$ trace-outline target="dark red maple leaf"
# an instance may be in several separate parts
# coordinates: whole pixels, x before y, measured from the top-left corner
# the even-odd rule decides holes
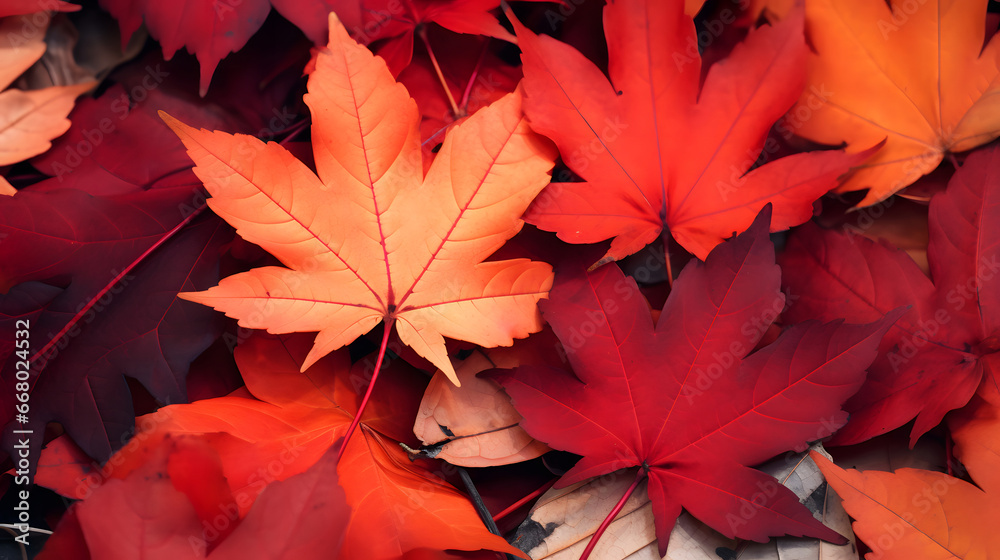
[[[336,13],[350,34],[360,43],[375,46],[375,53],[383,57],[395,77],[409,64],[412,56],[414,36],[427,24],[434,23],[456,33],[480,35],[516,43],[516,38],[502,26],[492,12],[501,5],[499,0],[270,0],[276,10],[298,27],[316,44],[325,45],[328,37],[327,16],[332,11]],[[548,0],[525,0],[530,1],[552,1]]]
[[[216,106],[205,103],[196,104],[166,92],[158,84],[170,76],[172,70],[161,64],[146,65],[151,83],[159,86],[154,89],[140,88],[142,100],[133,99],[128,88],[117,83],[98,97],[81,99],[72,113],[72,124],[67,133],[54,141],[50,150],[32,160],[32,164],[44,173],[53,176],[55,180],[37,183],[31,187],[36,191],[71,188],[97,195],[109,195],[165,186],[201,185],[190,169],[191,165],[182,144],[157,115],[156,110],[169,110],[203,126],[231,128],[249,132],[248,127]]]
[[[971,154],[952,178],[944,192],[935,195],[930,204],[928,257],[932,282],[906,253],[862,236],[854,226],[846,226],[839,233],[808,224],[791,236],[781,259],[786,290],[798,299],[785,316],[792,322],[808,317],[823,319],[842,317],[849,321],[866,321],[900,305],[913,305],[887,333],[864,387],[844,405],[851,414],[851,422],[833,438],[832,443],[846,445],[863,441],[916,420],[910,435],[910,445],[941,421],[947,412],[964,406],[978,389],[986,399],[1000,404],[1000,259],[1000,151],[996,147]]]
[[[162,47],[164,58],[168,60],[183,47],[197,56],[200,67],[200,94],[204,96],[217,66],[227,55],[241,49],[263,25],[272,5],[279,13],[298,27],[317,45],[326,45],[328,35],[328,14],[335,11],[355,39],[364,44],[378,43],[377,53],[384,57],[395,76],[406,66],[412,57],[414,36],[426,24],[435,23],[454,32],[487,36],[515,42],[515,37],[506,30],[492,13],[500,4],[500,0],[254,0],[223,1],[180,0],[168,2],[148,0],[100,0],[101,7],[110,12],[119,22],[123,47],[143,23]]]
[[[160,42],[165,59],[169,60],[182,46],[197,56],[201,70],[200,83],[200,93],[204,96],[208,89],[209,83],[218,63],[230,53],[240,49],[261,26],[270,11],[269,0],[243,0],[227,2],[206,2],[195,0],[182,0],[166,2],[151,0],[100,0],[101,7],[108,11],[118,20],[121,32],[123,49],[133,34],[144,22],[151,35]]]
[[[0,344],[0,374],[7,389],[0,394],[0,425],[13,421],[17,362],[29,358],[32,363],[30,419],[38,434],[48,421],[59,421],[90,456],[103,460],[124,443],[134,427],[134,412],[125,374],[140,381],[162,403],[186,401],[185,377],[190,363],[219,336],[223,323],[215,314],[176,297],[179,291],[205,287],[218,281],[219,248],[232,237],[232,230],[214,216],[183,215],[197,191],[185,186],[108,197],[95,197],[72,189],[49,192],[19,192],[15,197],[0,197],[0,288],[7,291],[0,298],[0,327],[12,333],[18,320],[30,321],[30,352],[17,356],[10,339]],[[39,447],[42,438],[33,438],[32,443]]]
[[[661,555],[665,552],[669,534],[682,507],[726,536],[762,541],[773,535],[806,535],[843,543],[843,538],[814,519],[791,492],[761,472],[748,468],[781,452],[805,447],[807,442],[823,438],[848,420],[840,405],[861,386],[880,339],[892,317],[866,325],[807,322],[788,329],[775,342],[749,355],[783,303],[773,246],[767,237],[769,205],[745,233],[715,248],[703,263],[693,260],[680,274],[655,326],[648,306],[635,283],[612,264],[590,272],[558,272],[549,300],[541,302],[542,312],[562,342],[579,381],[561,370],[526,365],[498,377],[525,419],[521,425],[532,435],[556,448],[584,456],[558,483],[567,485],[626,467],[641,466],[640,476],[647,473]]]

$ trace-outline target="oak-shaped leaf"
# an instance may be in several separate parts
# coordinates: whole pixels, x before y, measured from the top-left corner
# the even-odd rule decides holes
[[[318,176],[277,143],[264,143],[252,137],[194,129],[163,116],[183,140],[211,197],[208,204],[244,237],[268,250],[288,267],[263,267],[224,279],[217,288],[184,296],[238,318],[241,326],[278,333],[319,331],[314,348],[302,365],[303,371],[324,355],[354,340],[384,320],[387,334],[393,323],[401,340],[457,381],[445,348],[444,335],[486,346],[506,345],[542,328],[535,302],[546,295],[552,280],[550,265],[525,259],[481,262],[521,228],[523,210],[548,181],[555,154],[548,141],[531,132],[521,112],[519,94],[509,94],[451,130],[425,177],[422,167],[417,107],[402,85],[395,83],[384,62],[350,38],[334,14],[330,16],[330,46],[319,54],[305,100],[312,112],[312,133]]]
[[[779,260],[785,272],[783,279],[787,291],[798,297],[794,306],[790,306],[785,316],[791,323],[813,317],[824,321],[839,318],[859,322],[872,320],[897,306],[912,306],[888,332],[871,367],[865,387],[844,405],[851,414],[851,422],[833,438],[836,444],[845,445],[860,442],[899,427],[916,418],[910,437],[911,447],[919,437],[941,422],[947,412],[964,406],[978,389],[990,401],[1000,404],[1000,352],[1000,292],[997,287],[1000,280],[1000,204],[995,197],[1000,193],[1000,150],[993,148],[972,153],[944,190],[930,201],[928,255],[930,279],[906,253],[858,234],[858,229],[824,230],[810,223],[794,233]]]
[[[554,447],[584,456],[559,482],[563,486],[630,466],[641,466],[647,473],[661,555],[681,507],[726,536],[761,541],[776,535],[811,536],[842,543],[845,539],[812,517],[791,491],[750,467],[789,449],[804,450],[808,442],[824,438],[848,420],[840,405],[861,386],[880,339],[894,316],[866,325],[808,322],[791,327],[773,343],[750,354],[784,300],[772,245],[767,236],[769,211],[767,206],[748,231],[714,249],[704,263],[693,261],[679,275],[656,324],[634,281],[625,277],[615,265],[606,265],[593,272],[559,273],[549,299],[541,304],[544,316],[564,345],[577,378],[558,369],[523,366],[497,378],[513,399],[528,433]]]
[[[565,162],[584,182],[550,184],[526,214],[527,221],[572,243],[589,243],[614,238],[607,258],[622,259],[667,233],[699,259],[732,233],[745,230],[766,203],[773,204],[772,231],[779,231],[810,219],[814,201],[837,185],[837,178],[866,156],[846,155],[841,151],[810,152],[774,159],[779,144],[767,132],[800,96],[805,80],[806,47],[801,12],[775,25],[753,29],[726,59],[713,65],[701,86],[701,58],[689,49],[696,35],[691,17],[683,13],[683,3],[652,0],[623,0],[608,3],[604,10],[604,26],[610,56],[609,77],[576,50],[547,36],[537,36],[515,22],[524,66],[525,111],[533,128],[555,141]]]

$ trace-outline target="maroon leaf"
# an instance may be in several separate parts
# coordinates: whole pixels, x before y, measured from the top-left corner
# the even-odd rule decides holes
[[[790,321],[844,317],[849,321],[866,321],[902,304],[914,306],[888,331],[864,387],[844,405],[852,420],[830,443],[846,445],[864,441],[917,419],[909,437],[911,444],[941,421],[948,411],[964,406],[980,386],[984,397],[1000,403],[995,367],[1000,347],[1000,291],[997,287],[1000,251],[1000,187],[1000,154],[995,148],[971,154],[944,191],[933,197],[930,209],[930,237],[928,255],[933,283],[905,253],[856,234],[853,230],[825,231],[811,224],[793,234],[781,259],[787,292],[797,299],[785,316]]]
[[[745,233],[711,251],[704,264],[694,261],[681,272],[656,325],[634,281],[623,276],[617,266],[605,266],[592,273],[559,274],[543,313],[563,343],[581,384],[562,371],[528,366],[498,377],[525,419],[522,425],[531,435],[555,447],[584,456],[558,483],[563,486],[626,467],[639,465],[647,471],[661,553],[682,506],[726,536],[762,541],[775,534],[807,535],[842,543],[844,539],[815,520],[789,491],[749,466],[828,435],[848,419],[839,406],[860,387],[876,348],[892,317],[867,325],[804,323],[785,332],[776,342],[748,356],[783,302],[773,248],[767,237],[769,206]]]
[[[32,366],[30,419],[39,434],[47,421],[58,421],[90,456],[104,460],[126,441],[134,425],[132,401],[124,375],[138,379],[161,403],[186,401],[185,377],[190,363],[220,335],[222,324],[217,315],[176,297],[178,292],[212,286],[219,278],[218,261],[221,245],[231,237],[231,230],[213,216],[199,217],[185,228],[176,229],[184,220],[180,207],[193,196],[190,189],[165,189],[107,198],[93,197],[73,190],[44,193],[23,192],[0,200],[0,231],[8,235],[0,247],[0,281],[10,290],[0,298],[0,325],[11,333],[18,319],[30,320]],[[3,381],[8,388],[0,398],[5,409],[0,418],[4,425],[13,419],[15,375],[19,358],[8,345],[0,356]],[[40,446],[41,437],[31,441]]]

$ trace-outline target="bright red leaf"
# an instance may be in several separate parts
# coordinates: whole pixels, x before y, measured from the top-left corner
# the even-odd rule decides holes
[[[0,17],[5,17],[15,15],[32,14],[38,12],[49,11],[72,12],[80,10],[81,6],[60,0],[5,0],[0,8]]]
[[[932,282],[905,253],[855,234],[855,230],[825,231],[811,224],[793,234],[781,259],[787,291],[797,299],[785,315],[792,323],[809,318],[869,321],[898,306],[913,306],[887,333],[864,388],[844,405],[852,420],[832,441],[842,445],[860,442],[899,427],[916,418],[911,434],[911,443],[939,423],[948,411],[964,406],[980,386],[984,398],[1000,403],[1000,379],[996,370],[1000,365],[1000,275],[1000,150],[994,148],[971,154],[943,193],[936,194],[930,204],[928,257]]]
[[[350,521],[350,511],[344,490],[339,483],[335,450],[331,449],[305,472],[269,485],[262,493],[248,514],[222,543],[208,556],[208,560],[297,560],[309,558],[321,558],[339,549]]]
[[[605,6],[604,21],[610,59],[610,82],[600,69],[572,48],[546,36],[536,36],[515,22],[524,65],[525,111],[533,128],[556,142],[567,165],[586,182],[550,184],[534,202],[525,219],[574,243],[589,243],[614,238],[607,257],[619,259],[636,252],[668,231],[685,249],[703,259],[716,244],[747,227],[766,202],[774,205],[773,232],[799,224],[811,217],[813,201],[837,185],[836,178],[861,159],[838,151],[802,153],[770,161],[779,147],[773,139],[765,142],[769,129],[799,97],[805,78],[806,47],[803,36],[801,12],[778,24],[753,30],[728,58],[712,66],[700,88],[701,59],[688,53],[689,42],[695,44],[695,29],[691,17],[683,14],[683,3],[651,0],[620,0]],[[766,164],[752,168],[760,157]]]
[[[680,274],[655,327],[648,307],[633,280],[624,277],[616,265],[607,265],[594,272],[558,274],[550,299],[542,304],[543,314],[563,343],[580,382],[558,369],[525,366],[499,378],[525,420],[521,424],[530,434],[554,447],[584,456],[558,483],[565,486],[629,466],[642,466],[648,475],[661,555],[681,507],[726,536],[762,541],[777,534],[807,535],[838,542],[844,539],[815,520],[791,492],[751,466],[789,449],[804,449],[807,443],[827,436],[848,419],[839,405],[859,388],[889,319],[864,326],[808,322],[789,329],[775,342],[748,356],[783,302],[772,245],[767,236],[768,210],[764,211],[747,232],[717,247],[703,263],[694,260]]]
[[[185,435],[165,438],[148,448],[146,462],[98,487],[87,499],[75,505],[59,524],[58,530],[39,557],[45,560],[66,560],[68,554],[75,560],[94,558],[114,560],[240,559],[285,560],[320,557],[339,547],[348,525],[349,513],[344,491],[339,485],[335,450],[329,451],[306,471],[266,487],[245,518],[241,519],[220,464],[219,456],[206,437]]]

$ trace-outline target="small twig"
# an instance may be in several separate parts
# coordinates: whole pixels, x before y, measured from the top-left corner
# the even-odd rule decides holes
[[[487,508],[467,471],[462,467],[457,467],[457,469],[473,504],[477,512],[488,529],[493,534],[502,537],[492,515]],[[510,553],[505,553],[507,560],[516,560]]]
[[[420,26],[418,29],[417,34],[424,44],[431,62],[449,102],[453,115],[456,119],[465,116],[463,112],[459,107],[451,92],[437,59],[430,45],[426,31],[426,27]]]

